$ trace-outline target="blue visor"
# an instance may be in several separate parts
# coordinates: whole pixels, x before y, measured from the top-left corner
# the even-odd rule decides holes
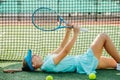
[[[25,60],[31,71],[34,71],[34,69],[32,65],[32,52],[29,48],[27,55],[26,54]]]

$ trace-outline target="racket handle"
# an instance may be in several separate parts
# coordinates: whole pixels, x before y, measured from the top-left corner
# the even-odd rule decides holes
[[[86,28],[80,28],[80,31],[87,32],[88,32],[88,29]]]
[[[88,29],[86,28],[80,28],[80,31],[84,32],[88,32]],[[74,28],[72,27],[65,27],[68,28]]]

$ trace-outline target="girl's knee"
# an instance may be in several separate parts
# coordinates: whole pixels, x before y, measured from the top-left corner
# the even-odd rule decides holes
[[[100,33],[95,39],[91,45],[91,47],[95,47],[96,49],[97,45],[99,47],[103,47],[103,45],[108,36],[106,33]]]
[[[107,39],[109,36],[105,33],[100,33],[98,36],[102,39]]]

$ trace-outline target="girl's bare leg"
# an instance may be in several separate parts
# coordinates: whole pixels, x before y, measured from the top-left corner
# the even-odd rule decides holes
[[[101,35],[98,35],[91,45],[92,51],[93,49],[94,55],[98,58],[99,62],[99,65],[105,64],[103,65],[108,66],[109,66],[109,65],[105,63],[110,62],[110,60],[113,62],[114,65],[115,67],[117,63],[120,63],[120,55],[116,49],[115,46],[110,38],[107,34],[103,33],[99,34]],[[104,48],[106,48],[104,49],[108,52],[109,56],[110,54],[113,59],[111,59],[101,57],[103,49]],[[113,65],[111,66],[112,68],[113,66]],[[105,61],[107,62],[104,62]]]
[[[109,58],[104,56],[101,56],[99,60],[99,66],[98,64],[97,69],[102,69],[115,68],[117,67],[117,63],[113,58]]]

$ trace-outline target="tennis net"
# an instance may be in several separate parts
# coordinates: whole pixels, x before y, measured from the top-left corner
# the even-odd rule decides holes
[[[39,0],[41,1],[35,0],[8,0],[1,0],[0,3],[0,30],[0,60],[3,61],[7,61],[5,60],[12,61],[21,61],[27,53],[27,50],[31,48],[32,52],[43,56],[44,57],[51,51],[52,51],[57,48],[62,40],[63,36],[64,36],[65,30],[63,29],[56,31],[50,32],[46,32],[38,30],[32,25],[31,16],[33,11],[38,8],[41,7],[49,7],[55,10],[65,18],[65,20],[66,20],[70,21],[79,25],[83,28],[86,28],[90,31],[86,32],[81,32],[80,36],[79,36],[77,41],[69,55],[74,55],[83,54],[87,50],[94,39],[98,34],[103,32],[109,34],[115,44],[115,45],[119,52],[120,50],[120,3],[119,1],[105,0],[107,1],[90,0],[84,1],[86,0],[65,0],[67,1],[61,0]],[[103,51],[103,55],[108,56],[105,51]],[[50,24],[47,25],[50,26]]]

